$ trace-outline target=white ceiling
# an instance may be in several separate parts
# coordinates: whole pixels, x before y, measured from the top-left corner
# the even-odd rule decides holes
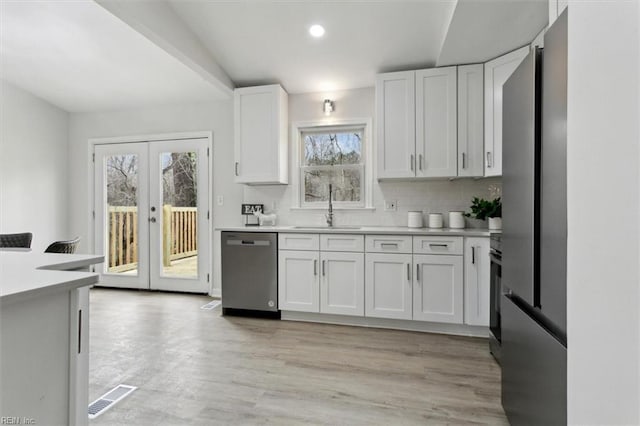
[[[228,98],[230,84],[242,86],[280,82],[289,93],[324,92],[374,86],[375,73],[461,63],[482,62],[527,43],[547,24],[547,0],[164,0],[133,3],[128,0],[0,0],[0,77],[29,91],[68,111],[114,110],[150,105],[223,99]],[[314,39],[307,33],[311,24],[323,24],[327,34],[321,39]]]
[[[89,111],[119,109],[147,105],[209,100],[221,98],[219,92],[184,65],[92,1],[16,1],[0,0],[0,77],[68,111]]]
[[[439,66],[458,64],[485,62],[529,43],[548,25],[548,0],[459,0],[449,27],[437,64]]]
[[[275,1],[271,0],[227,1],[205,1],[169,0],[176,13],[192,28],[222,67],[238,86],[280,82],[289,93],[317,92],[373,86],[376,72],[435,66],[455,4],[455,0],[408,1],[404,0],[367,1]],[[307,29],[313,24],[322,24],[327,31],[323,39],[313,39]]]

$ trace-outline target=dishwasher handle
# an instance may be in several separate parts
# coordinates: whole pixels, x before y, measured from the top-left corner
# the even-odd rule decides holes
[[[253,240],[233,239],[229,239],[231,240],[227,240],[227,245],[238,246],[268,246],[271,244],[270,241],[266,240]]]

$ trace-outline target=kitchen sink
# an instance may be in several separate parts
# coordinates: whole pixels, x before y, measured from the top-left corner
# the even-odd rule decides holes
[[[340,230],[356,230],[361,228],[362,227],[356,226],[335,226],[331,227],[325,226],[295,226],[292,228],[297,229],[311,229]]]

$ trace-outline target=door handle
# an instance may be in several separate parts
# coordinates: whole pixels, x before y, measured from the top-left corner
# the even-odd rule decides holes
[[[314,276],[317,276],[317,261],[318,260],[314,259]]]
[[[472,264],[475,264],[475,246],[473,246],[471,247],[472,251]]]
[[[239,176],[238,171],[238,167],[239,163],[237,162],[235,162],[235,176]]]
[[[462,169],[465,169],[466,167],[466,155],[463,151],[462,156]]]
[[[420,282],[420,271],[419,264],[416,264],[416,281]]]
[[[407,279],[409,282],[411,278],[410,277],[410,273],[411,267],[409,263],[407,263]]]
[[[154,217],[150,217],[149,220],[149,222],[154,223],[156,223],[156,218]]]

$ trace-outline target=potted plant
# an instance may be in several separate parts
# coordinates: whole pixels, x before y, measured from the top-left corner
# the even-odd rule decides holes
[[[499,230],[502,226],[501,219],[502,207],[501,198],[499,197],[492,200],[487,200],[473,196],[471,208],[470,206],[471,211],[464,214],[466,217],[470,217],[482,220],[489,219],[489,230]]]

